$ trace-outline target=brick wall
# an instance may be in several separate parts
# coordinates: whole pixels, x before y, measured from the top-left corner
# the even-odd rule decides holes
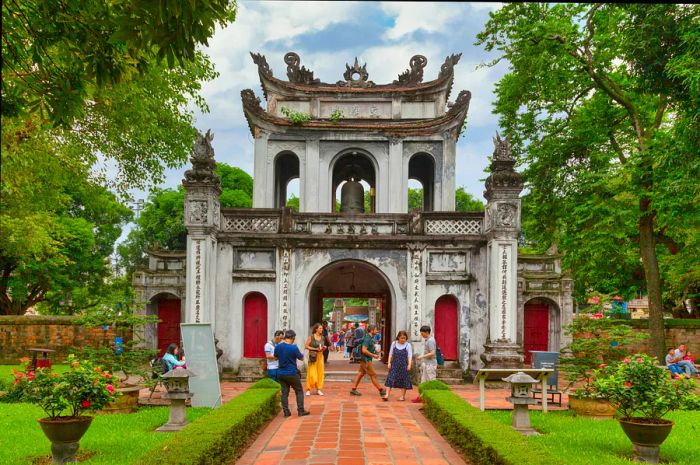
[[[666,334],[664,347],[668,348],[672,347],[677,348],[680,343],[686,344],[688,348],[696,357],[696,362],[700,361],[700,320],[667,320],[665,323],[665,330]],[[647,324],[646,320],[632,320],[627,322],[637,329],[648,334]],[[648,339],[631,347],[630,352],[638,352],[649,353],[648,343]]]
[[[68,316],[0,316],[0,364],[17,364],[22,356],[29,356],[28,348],[46,348],[56,350],[50,357],[55,362],[61,362],[71,352],[71,347],[98,346],[102,345],[104,341],[113,342],[115,336],[122,336],[126,342],[131,338],[131,331],[125,328],[118,328],[116,332],[112,327],[106,332],[100,327],[92,328],[86,328],[76,323],[76,317]]]

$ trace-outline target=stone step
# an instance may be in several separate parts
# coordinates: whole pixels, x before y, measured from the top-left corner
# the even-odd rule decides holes
[[[461,368],[446,368],[438,367],[437,374],[438,378],[442,377],[451,378],[463,378],[463,373]]]
[[[438,377],[437,379],[449,385],[459,385],[464,384],[464,380],[461,378],[444,378]]]

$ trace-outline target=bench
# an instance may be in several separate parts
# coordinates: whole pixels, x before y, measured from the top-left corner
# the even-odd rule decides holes
[[[500,381],[507,376],[518,372],[522,372],[527,374],[541,382],[543,392],[547,392],[547,377],[555,370],[546,368],[539,369],[497,368],[482,368],[477,373],[474,379],[474,383],[479,383],[480,397],[480,410],[485,412],[485,384],[486,380],[496,380]],[[542,409],[543,413],[547,413],[547,396],[543,396],[542,403]]]

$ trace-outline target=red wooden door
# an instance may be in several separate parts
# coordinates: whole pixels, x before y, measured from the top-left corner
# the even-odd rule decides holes
[[[180,340],[181,304],[181,300],[171,299],[164,299],[158,301],[157,305],[159,322],[157,326],[158,340],[157,345],[160,357],[164,354],[169,344],[174,343],[179,344]]]
[[[549,307],[545,304],[526,304],[524,311],[524,338],[523,343],[525,355],[525,363],[531,363],[531,351],[548,351],[549,321]]]
[[[246,297],[244,304],[244,339],[243,356],[247,358],[264,358],[264,346],[267,340],[267,300],[261,293],[252,293]]]
[[[457,360],[458,356],[458,315],[457,302],[455,298],[451,296],[442,296],[437,301],[435,305],[435,321],[434,336],[445,360]]]

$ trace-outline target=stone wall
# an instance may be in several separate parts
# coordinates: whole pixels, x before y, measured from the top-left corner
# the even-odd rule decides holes
[[[28,348],[46,348],[56,350],[50,357],[55,362],[61,362],[70,352],[72,347],[97,346],[102,345],[105,341],[112,342],[115,336],[123,336],[125,341],[131,339],[131,330],[118,328],[116,332],[112,327],[106,332],[100,327],[92,328],[86,328],[76,323],[77,317],[67,316],[0,316],[0,364],[18,364],[20,357],[29,356]]]

